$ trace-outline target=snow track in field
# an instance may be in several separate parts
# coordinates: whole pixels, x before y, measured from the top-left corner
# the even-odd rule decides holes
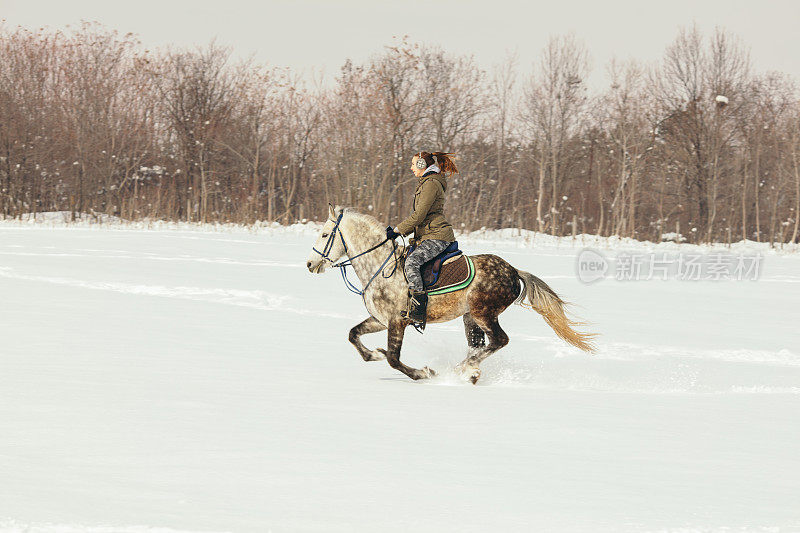
[[[629,343],[603,343],[598,354],[590,357],[552,337],[515,334],[512,340],[533,343],[540,352],[540,358],[516,357],[508,361],[503,358],[490,359],[485,366],[487,376],[481,385],[527,386],[576,390],[598,390],[614,392],[658,393],[671,392],[731,392],[800,394],[800,387],[759,383],[724,383],[720,365],[715,366],[716,378],[706,383],[702,366],[695,363],[704,360],[726,363],[762,364],[800,367],[800,356],[787,349],[774,351],[734,349],[722,350],[696,350],[667,346],[651,346]],[[347,315],[314,311],[286,305],[287,301],[298,300],[287,294],[270,294],[263,291],[177,286],[138,285],[115,282],[96,282],[65,278],[27,275],[18,273],[7,267],[0,267],[0,277],[87,289],[163,298],[172,298],[245,307],[262,311],[275,311],[325,318],[348,319]],[[440,357],[435,360],[446,372],[460,362],[463,354],[459,351],[457,357],[450,360]],[[448,379],[432,380],[434,384],[467,384],[451,373]],[[60,257],[131,258],[127,256],[85,256],[64,254]],[[783,377],[783,372],[776,370],[772,373]],[[610,375],[602,375],[601,370],[608,371]]]
[[[322,313],[306,309],[297,309],[283,304],[292,297],[285,295],[268,294],[262,291],[176,286],[171,287],[155,285],[137,285],[115,282],[96,282],[67,278],[27,275],[18,273],[7,267],[0,267],[0,277],[66,286],[85,289],[116,292],[126,294],[173,298],[246,307],[266,311],[272,311],[279,310],[283,312],[331,318],[348,318],[344,315],[332,313]]]
[[[730,393],[773,394],[800,394],[800,357],[787,349],[775,351],[743,350],[688,350],[684,348],[665,346],[647,346],[628,343],[607,343],[592,357],[550,339],[525,339],[518,335],[512,335],[509,353],[490,359],[482,366],[483,374],[481,386],[531,387],[543,390],[568,390],[643,394],[684,393],[711,394]],[[451,370],[464,355],[457,350],[450,359],[440,354],[430,361],[433,368],[443,369],[445,376],[431,381],[430,384],[465,385]],[[524,356],[526,349],[536,351],[536,356]],[[447,348],[443,347],[441,352],[446,354]]]

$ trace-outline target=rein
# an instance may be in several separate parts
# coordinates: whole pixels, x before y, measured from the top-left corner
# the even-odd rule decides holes
[[[358,289],[348,278],[346,268],[352,266],[352,261],[377,249],[390,240],[388,237],[379,243],[363,252],[349,258],[349,250],[340,229],[340,225],[344,212],[342,212],[338,217],[322,251],[318,251],[314,246],[312,250],[317,253],[325,260],[331,263],[331,267],[339,268],[346,288],[350,291],[363,297],[368,288],[376,277],[382,272],[389,262],[392,257],[395,256],[395,263],[391,271],[388,275],[383,273],[382,278],[389,278],[394,274],[397,268],[398,260],[395,254],[398,246],[396,242],[392,240],[392,249],[390,253],[362,289]],[[334,263],[329,257],[330,252],[334,244],[337,233],[338,233],[348,259],[338,263]]]

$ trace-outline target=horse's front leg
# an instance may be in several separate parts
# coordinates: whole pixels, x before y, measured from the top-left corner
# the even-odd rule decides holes
[[[360,339],[362,335],[381,331],[387,329],[386,327],[373,317],[370,317],[352,328],[349,333],[349,342],[354,345],[359,353],[365,361],[376,361],[386,359],[386,351],[381,348],[370,350],[364,346]]]
[[[426,366],[419,370],[404,365],[400,360],[400,354],[405,330],[409,323],[407,320],[397,319],[392,319],[389,324],[388,331],[388,347],[386,355],[388,362],[391,367],[400,371],[415,380],[430,378],[436,375],[434,371]]]

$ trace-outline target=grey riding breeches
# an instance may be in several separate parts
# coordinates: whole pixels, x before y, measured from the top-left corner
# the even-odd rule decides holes
[[[447,241],[431,239],[426,239],[421,242],[409,255],[406,259],[404,270],[407,279],[412,290],[423,291],[424,287],[420,270],[422,265],[426,262],[434,258],[451,244]]]

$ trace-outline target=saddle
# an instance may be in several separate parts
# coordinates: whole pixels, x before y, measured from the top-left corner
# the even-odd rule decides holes
[[[475,270],[471,259],[460,251],[457,241],[452,243],[437,256],[422,265],[421,272],[425,289],[429,295],[442,294],[459,290],[468,286],[475,277]],[[408,250],[413,252],[413,246]]]

